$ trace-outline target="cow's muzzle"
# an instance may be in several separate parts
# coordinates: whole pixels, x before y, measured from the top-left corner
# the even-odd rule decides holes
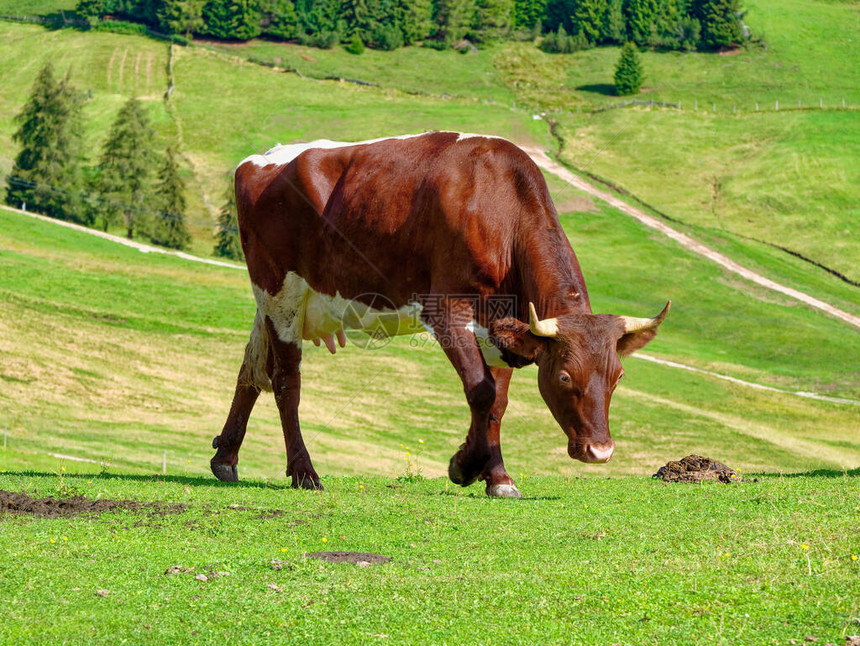
[[[582,442],[570,443],[568,446],[568,453],[571,458],[588,463],[605,463],[609,461],[613,454],[615,446],[614,441],[610,439],[606,442]]]

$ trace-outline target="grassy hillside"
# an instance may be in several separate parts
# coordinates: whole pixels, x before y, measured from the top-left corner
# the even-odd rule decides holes
[[[18,110],[42,61],[58,52],[82,87],[94,89],[87,112],[91,158],[95,157],[107,127],[123,99],[132,91],[148,99],[163,142],[180,135],[191,189],[190,216],[196,252],[209,253],[214,215],[223,200],[226,173],[246,154],[268,148],[273,143],[326,136],[353,140],[435,127],[502,134],[522,143],[552,144],[545,122],[532,120],[532,113],[542,111],[561,124],[556,133],[564,139],[562,161],[611,180],[673,217],[721,235],[738,235],[726,246],[743,256],[759,254],[751,238],[785,247],[857,280],[860,253],[854,233],[860,176],[856,149],[860,134],[854,112],[834,108],[859,105],[860,72],[853,62],[860,30],[857,2],[751,0],[745,20],[765,44],[730,56],[644,52],[647,88],[642,98],[681,104],[683,109],[633,109],[591,112],[619,100],[611,94],[611,76],[618,50],[601,48],[564,56],[546,55],[529,43],[505,43],[465,55],[414,48],[352,56],[339,47],[329,51],[262,41],[239,45],[204,43],[205,48],[177,49],[174,99],[168,111],[160,99],[166,87],[167,45],[136,37],[66,31],[49,32],[34,26],[3,24],[0,48],[4,85],[0,139],[0,172],[11,167],[11,116]],[[303,80],[326,77],[360,79],[381,87]],[[246,58],[278,66],[275,70],[242,63]],[[297,69],[300,76],[278,70]],[[783,109],[774,113],[776,99]]]
[[[838,644],[857,632],[857,584],[860,566],[856,527],[857,471],[845,475],[830,471],[797,477],[768,476],[742,484],[668,485],[644,478],[590,479],[534,477],[526,500],[493,500],[467,494],[439,481],[393,483],[387,478],[329,478],[325,494],[294,491],[258,480],[230,486],[189,477],[150,478],[119,474],[0,473],[0,489],[46,496],[78,492],[92,498],[187,504],[184,510],[146,508],[66,519],[0,516],[0,596],[0,642],[20,644],[55,642],[99,644],[230,643],[327,643],[686,644],[693,642],[759,645],[809,641]],[[320,562],[304,554],[330,550],[377,553],[394,560],[366,567]]]
[[[254,309],[244,271],[195,264],[173,257],[151,255],[6,211],[0,211],[0,302],[0,348],[4,356],[0,387],[0,424],[10,428],[10,447],[3,460],[17,468],[58,464],[49,452],[107,461],[125,470],[154,471],[167,450],[170,473],[206,473],[210,441],[223,423]],[[562,218],[584,266],[595,310],[649,316],[668,298],[674,299],[672,317],[648,353],[789,390],[817,391],[857,399],[860,393],[855,361],[860,341],[854,329],[744,283],[662,238],[650,238],[639,224],[602,207]],[[613,433],[619,448],[611,464],[597,469],[569,461],[564,451],[564,438],[536,391],[534,368],[517,372],[505,425],[506,454],[512,473],[649,474],[669,458],[695,452],[722,457],[743,469],[787,470],[857,466],[860,462],[858,406],[820,402],[752,389],[630,358],[627,379],[613,400]],[[303,366],[304,382],[301,413],[308,443],[321,474],[398,474],[404,472],[407,447],[423,440],[419,462],[427,475],[440,475],[464,435],[469,420],[460,385],[440,349],[422,340],[399,339],[385,350],[370,352],[351,347],[335,357],[309,346]],[[240,463],[243,474],[279,478],[284,469],[283,442],[272,397],[264,396],[256,409]]]

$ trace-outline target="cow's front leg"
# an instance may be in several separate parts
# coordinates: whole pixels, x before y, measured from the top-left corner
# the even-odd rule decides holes
[[[300,430],[298,413],[301,383],[300,365],[301,359],[301,342],[300,338],[295,342],[285,342],[279,338],[270,319],[266,318],[266,323],[271,344],[270,349],[272,353],[271,378],[275,399],[280,415],[287,453],[287,475],[292,477],[293,488],[323,489],[318,476],[314,469]]]
[[[481,475],[490,457],[488,441],[488,425],[496,391],[494,379],[482,356],[474,333],[466,328],[472,316],[471,306],[449,302],[445,319],[433,323],[433,329],[437,339],[460,377],[471,412],[471,421],[466,440],[449,462],[449,477],[455,483],[466,487],[476,481]]]
[[[488,439],[489,457],[481,477],[486,483],[486,492],[489,497],[508,497],[521,498],[522,496],[504,467],[500,443],[500,426],[508,401],[507,393],[513,370],[509,368],[491,367],[490,370],[495,381],[495,399],[490,411],[488,429]]]

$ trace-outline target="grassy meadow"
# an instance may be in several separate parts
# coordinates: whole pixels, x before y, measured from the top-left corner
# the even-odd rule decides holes
[[[828,471],[795,477],[770,475],[753,482],[683,486],[653,482],[643,478],[533,477],[526,500],[492,500],[435,480],[412,482],[379,477],[328,478],[325,493],[297,491],[259,480],[230,485],[189,477],[136,476],[111,470],[100,473],[0,473],[0,488],[42,496],[81,493],[89,498],[132,499],[187,505],[175,513],[150,509],[66,518],[3,517],[0,535],[0,642],[20,644],[55,642],[89,644],[233,643],[542,644],[782,644],[814,638],[820,643],[845,644],[845,636],[860,633],[858,595],[860,545],[856,531],[859,474]],[[324,563],[304,555],[321,551],[371,552],[393,559],[363,567],[345,563]]]
[[[201,474],[207,471],[210,438],[220,432],[254,312],[245,272],[149,254],[2,210],[0,232],[3,366],[0,394],[0,424],[10,428],[6,461],[21,469],[31,462],[59,464],[46,453],[81,457],[141,472],[157,471],[167,450],[170,473]],[[584,268],[595,310],[642,316],[655,314],[668,297],[674,302],[671,319],[647,353],[765,385],[860,400],[855,360],[860,341],[854,329],[740,280],[663,239],[649,236],[641,225],[603,206],[562,217]],[[585,466],[567,459],[564,439],[537,392],[534,368],[517,371],[505,423],[506,453],[512,474],[651,474],[668,459],[695,452],[722,458],[743,469],[784,471],[812,468],[851,468],[860,462],[858,406],[823,402],[755,390],[633,358],[628,360],[628,376],[613,399],[613,429],[619,448],[613,461],[604,467]],[[426,476],[444,475],[447,460],[463,439],[469,419],[460,384],[442,352],[425,339],[398,338],[386,349],[372,352],[350,347],[331,358],[322,348],[307,347],[301,412],[309,446],[321,474],[377,474],[395,476],[405,471],[408,450],[422,440],[419,462]],[[239,468],[247,475],[280,479],[284,466],[283,441],[272,397],[264,395],[255,411]]]
[[[260,396],[240,457],[238,485],[219,484],[209,473],[210,444],[226,416],[255,307],[244,268],[217,267],[137,250],[0,207],[0,490],[46,496],[176,503],[184,509],[145,508],[69,518],[37,518],[0,512],[0,643],[408,643],[779,644],[810,639],[837,644],[860,631],[860,371],[860,335],[850,326],[731,274],[613,209],[547,175],[563,226],[579,256],[595,311],[650,317],[672,298],[672,313],[643,354],[784,391],[775,393],[630,356],[610,411],[616,454],[607,465],[585,465],[567,458],[565,438],[537,391],[535,367],[515,371],[502,433],[506,464],[525,499],[488,500],[481,485],[459,488],[445,478],[448,460],[464,439],[470,418],[461,385],[441,350],[428,337],[399,338],[380,350],[305,348],[300,414],[305,439],[326,492],[289,490],[279,416],[270,393]],[[567,164],[605,178],[676,220],[672,225],[765,275],[860,315],[858,288],[772,245],[783,245],[858,280],[857,209],[860,69],[852,62],[860,27],[857,1],[746,0],[747,25],[767,43],[730,56],[644,52],[647,97],[683,107],[597,110],[619,100],[607,92],[618,50],[609,48],[551,57],[527,43],[502,43],[465,55],[414,48],[354,55],[270,42],[173,48],[174,94],[165,102],[169,45],[152,39],[0,22],[0,177],[10,170],[16,151],[13,120],[48,57],[89,96],[84,110],[89,161],[94,161],[117,111],[131,93],[145,101],[162,146],[181,141],[194,253],[210,255],[214,217],[224,200],[227,173],[243,157],[281,143],[322,137],[349,140],[435,129],[493,133],[552,150]],[[694,452],[739,468],[745,482],[669,486],[649,479],[658,467]],[[325,550],[376,552],[394,560],[366,567],[318,562],[305,554]],[[0,14],[72,9],[66,0],[0,1]],[[796,390],[841,398],[837,403],[799,397]],[[367,86],[323,77],[357,79],[378,84]],[[776,99],[794,110],[772,111]]]

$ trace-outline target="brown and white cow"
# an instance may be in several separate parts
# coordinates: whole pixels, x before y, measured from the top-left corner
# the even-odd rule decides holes
[[[345,343],[344,329],[356,328],[391,335],[427,330],[436,337],[462,381],[472,420],[466,440],[449,463],[451,481],[466,486],[482,478],[489,496],[521,496],[503,464],[499,435],[512,369],[537,363],[539,391],[568,438],[568,455],[584,462],[608,462],[614,450],[608,423],[609,400],[623,372],[619,359],[651,341],[670,307],[651,320],[592,313],[585,283],[577,259],[562,228],[541,171],[522,150],[504,139],[443,131],[357,143],[322,141],[278,147],[242,161],[236,172],[235,185],[241,240],[257,304],[256,317],[226,424],[213,443],[212,471],[221,481],[237,480],[238,455],[252,408],[261,390],[273,390],[283,426],[288,471],[294,487],[322,488],[301,434],[298,416],[302,340],[324,341],[331,351]],[[497,302],[513,303],[506,312]]]

